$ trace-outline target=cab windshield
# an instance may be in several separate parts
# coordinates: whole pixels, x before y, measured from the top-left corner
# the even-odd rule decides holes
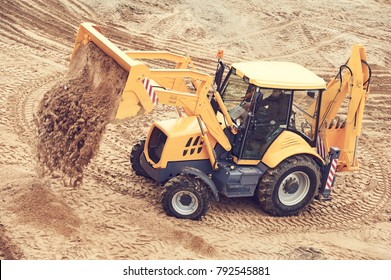
[[[246,119],[252,108],[251,104],[253,95],[257,91],[257,87],[244,81],[241,77],[231,73],[229,73],[229,82],[226,83],[223,91],[222,98],[231,118],[238,126],[244,123],[245,118]]]
[[[229,80],[229,81],[224,89],[224,91],[222,95],[223,100],[228,110],[229,110],[242,103],[245,97],[249,87],[249,84],[245,82],[242,78],[236,75],[230,75]]]

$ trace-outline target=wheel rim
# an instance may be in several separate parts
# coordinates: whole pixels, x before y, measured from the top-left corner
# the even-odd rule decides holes
[[[310,188],[310,180],[307,174],[301,171],[297,171],[290,174],[284,178],[280,185],[278,189],[278,196],[281,203],[287,206],[292,206],[297,204],[301,202],[307,195]]]
[[[172,205],[175,211],[180,214],[183,215],[188,215],[192,214],[197,210],[198,206],[198,200],[196,196],[191,192],[187,191],[180,191],[175,194],[172,199]]]

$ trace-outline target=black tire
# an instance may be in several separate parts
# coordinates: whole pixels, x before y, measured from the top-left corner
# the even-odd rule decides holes
[[[145,139],[142,140],[140,140],[135,146],[134,145],[130,154],[130,162],[133,169],[137,175],[145,177],[151,179],[151,178],[146,172],[143,168],[140,163],[140,158],[143,152],[145,144]]]
[[[162,202],[163,208],[168,215],[183,219],[189,219],[198,220],[207,213],[210,207],[210,199],[208,187],[202,180],[194,176],[182,174],[170,179],[165,185],[165,189],[162,196]]]
[[[267,170],[259,182],[256,192],[256,197],[262,209],[268,213],[275,216],[288,216],[295,215],[308,206],[313,200],[320,185],[320,172],[319,167],[313,159],[308,156],[300,155],[291,157],[283,161],[275,168]]]

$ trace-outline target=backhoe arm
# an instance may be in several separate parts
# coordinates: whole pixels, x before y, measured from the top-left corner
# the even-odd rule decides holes
[[[357,156],[357,150],[358,138],[361,133],[362,123],[365,103],[369,93],[369,86],[371,71],[369,66],[366,61],[366,55],[364,47],[359,44],[355,44],[353,48],[348,62],[340,67],[340,70],[336,77],[329,82],[322,96],[320,115],[319,130],[320,136],[324,143],[325,150],[327,151],[334,146],[341,148],[341,153],[338,165],[338,171],[345,171],[354,170],[358,167]],[[345,99],[348,101],[347,108],[344,103]]]

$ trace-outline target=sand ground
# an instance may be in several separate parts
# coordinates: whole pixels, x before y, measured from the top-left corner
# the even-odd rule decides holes
[[[149,1],[101,0],[1,0],[0,19],[0,173],[0,259],[362,259],[391,259],[391,180],[389,168],[391,161],[390,124],[391,52],[389,46],[391,39],[391,4],[390,0],[342,1],[270,1],[218,0],[214,1],[170,0]],[[38,105],[45,92],[54,86],[66,73],[78,25],[86,20],[97,23],[108,37],[122,49],[143,50],[165,50],[191,55],[198,68],[212,74],[215,68],[215,54],[218,49],[225,49],[225,62],[266,59],[294,61],[306,66],[327,80],[336,74],[339,66],[347,60],[353,43],[364,43],[373,72],[372,89],[367,105],[359,148],[360,172],[340,174],[337,178],[332,201],[324,203],[316,202],[298,216],[283,218],[272,217],[262,212],[252,199],[224,199],[220,204],[213,204],[207,216],[200,221],[185,221],[166,216],[159,201],[162,186],[135,175],[128,161],[130,149],[142,134],[146,134],[153,121],[177,117],[174,109],[158,105],[152,114],[108,125],[98,154],[86,170],[83,185],[77,188],[65,187],[59,176],[38,178],[35,156],[35,129],[33,121]]]

